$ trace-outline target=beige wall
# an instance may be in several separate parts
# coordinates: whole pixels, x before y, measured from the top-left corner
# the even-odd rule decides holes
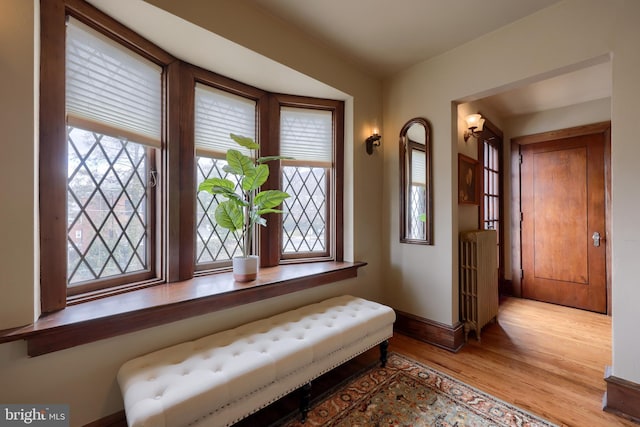
[[[369,265],[360,269],[358,278],[332,284],[248,305],[239,309],[231,309],[33,358],[26,357],[26,342],[20,341],[0,345],[0,403],[67,403],[71,405],[71,425],[82,425],[121,410],[122,402],[115,378],[118,367],[132,357],[179,342],[224,329],[303,304],[346,293],[381,300],[381,232],[370,232],[381,228],[381,173],[383,157],[378,153],[369,157],[364,151],[364,140],[374,126],[382,127],[380,82],[354,69],[343,60],[298,32],[248,7],[246,2],[225,2],[225,8],[213,11],[210,1],[194,1],[189,4],[207,7],[192,14],[183,2],[164,2],[186,20],[198,20],[200,26],[238,42],[220,41],[221,50],[215,52],[217,61],[241,67],[249,81],[259,68],[255,64],[267,64],[270,70],[277,70],[265,84],[279,86],[282,76],[293,76],[297,93],[333,93],[346,101],[346,172],[345,205],[346,259],[367,261]],[[0,329],[32,322],[37,297],[34,284],[37,273],[36,163],[35,138],[37,131],[36,100],[33,89],[39,85],[34,56],[39,51],[34,33],[40,27],[36,12],[38,0],[1,0],[0,5],[0,58],[2,77],[0,85],[0,119],[5,135],[0,163],[1,190],[0,229]],[[150,21],[144,7],[152,7],[142,2],[111,0],[102,3],[115,4],[121,13],[130,17]],[[166,33],[186,24],[178,20],[174,26],[162,26],[160,30]],[[252,22],[251,32],[247,32],[238,22],[237,16],[242,16],[243,23]],[[261,57],[277,59],[283,66]]]
[[[605,98],[583,103],[541,112],[516,116],[507,119],[503,130],[509,139],[520,136],[561,129],[611,120],[611,98]]]
[[[637,259],[640,254],[640,227],[635,219],[640,208],[637,190],[640,172],[634,163],[640,153],[640,145],[634,142],[633,127],[637,122],[637,100],[640,96],[640,87],[635,81],[640,64],[640,27],[633,23],[640,17],[640,3],[634,1],[566,0],[442,55],[414,66],[386,81],[384,87],[384,139],[391,140],[405,121],[414,116],[424,116],[433,123],[434,167],[435,247],[422,247],[398,243],[397,225],[398,219],[398,169],[397,146],[385,146],[384,221],[390,262],[385,273],[387,301],[397,308],[422,317],[451,325],[458,321],[457,274],[457,228],[468,226],[473,214],[458,208],[456,197],[456,159],[458,151],[468,150],[459,143],[462,123],[457,117],[457,108],[450,106],[460,101],[471,101],[514,87],[546,78],[601,61],[603,56],[611,55],[613,68],[612,137],[613,232],[610,240],[613,250],[613,336],[614,375],[636,382],[640,381],[640,343],[634,335],[640,320],[640,287],[638,283]],[[507,125],[506,140],[511,133],[552,130],[558,126],[575,125],[580,120],[558,119],[541,114],[527,125],[516,120]],[[579,113],[579,119],[601,118],[606,105],[601,104],[588,106]]]
[[[640,209],[640,200],[637,196],[639,192],[640,172],[637,162],[640,157],[640,145],[637,140],[638,114],[638,99],[640,99],[640,87],[637,80],[640,63],[640,27],[637,22],[640,15],[640,2],[627,0],[618,12],[615,35],[615,44],[613,62],[612,129],[612,242],[613,308],[613,375],[635,382],[640,384],[640,342],[637,330],[640,323],[640,274],[639,266],[640,252],[640,226],[637,220]]]
[[[38,28],[33,24],[33,17],[39,3],[35,0],[8,0],[0,2],[0,79],[0,127],[3,131],[2,155],[0,159],[0,182],[2,186],[0,193],[0,293],[4,296],[0,301],[0,329],[13,327],[32,322],[36,315],[35,300],[37,269],[37,225],[33,214],[37,208],[36,192],[37,178],[35,167],[37,163],[37,129],[34,125],[38,103],[35,94],[35,76],[38,66],[36,41]]]

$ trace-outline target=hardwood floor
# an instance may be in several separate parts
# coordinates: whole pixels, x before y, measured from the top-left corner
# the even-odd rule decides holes
[[[605,389],[604,368],[611,363],[611,318],[600,314],[518,298],[508,298],[501,301],[497,323],[490,323],[483,329],[479,343],[471,333],[469,341],[457,354],[396,333],[390,342],[390,351],[402,354],[448,374],[468,384],[561,426],[588,427],[639,426],[632,422],[603,411],[602,400]],[[313,386],[314,400],[321,399],[327,391],[365,367],[375,363],[379,355],[378,349],[374,348],[315,381]],[[261,425],[266,426],[278,426],[283,415],[297,412],[298,394],[293,394],[240,422],[237,427]]]
[[[398,334],[391,339],[390,351],[401,353],[461,380],[466,383],[562,426],[588,427],[611,426],[639,426],[632,422],[602,411],[602,398],[605,390],[604,367],[611,364],[611,318],[604,315],[524,299],[508,298],[501,302],[497,323],[488,324],[482,331],[480,343],[471,333],[468,344],[458,353],[453,353]]]

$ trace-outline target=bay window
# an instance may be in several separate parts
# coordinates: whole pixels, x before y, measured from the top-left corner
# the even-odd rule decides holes
[[[40,171],[41,311],[53,312],[72,304],[161,284],[169,284],[228,270],[231,258],[239,253],[238,237],[216,225],[212,216],[218,201],[211,195],[195,191],[199,182],[213,176],[224,176],[225,152],[233,144],[230,133],[253,137],[260,145],[260,156],[285,155],[296,160],[271,163],[271,175],[264,188],[287,190],[293,196],[283,205],[284,215],[267,215],[267,227],[261,227],[256,246],[263,267],[302,261],[342,261],[342,220],[343,102],[271,93],[184,63],[81,0],[47,0],[41,2]]]

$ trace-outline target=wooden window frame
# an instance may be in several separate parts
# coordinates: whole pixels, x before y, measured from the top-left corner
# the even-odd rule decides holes
[[[194,66],[187,66],[189,77],[189,96],[194,98],[190,106],[195,116],[195,84],[200,83],[256,102],[256,140],[260,145],[261,155],[265,155],[263,145],[269,137],[269,104],[268,93],[260,89]],[[195,251],[191,267],[196,270],[196,275],[209,273],[217,271],[229,270],[231,266],[231,261],[225,262],[214,262],[197,266],[195,262]],[[195,121],[190,119],[190,123],[183,123],[189,130],[191,137],[184,142],[189,145],[188,149],[195,153],[195,143],[193,135],[195,134]],[[195,223],[191,235],[191,241],[183,240],[182,245],[191,245],[195,249],[195,236],[196,230]],[[196,176],[196,164],[194,160],[189,166],[191,176]],[[193,200],[195,201],[197,184],[194,177],[193,190]],[[192,216],[195,221],[196,211],[194,202]],[[269,166],[273,175],[273,165]]]
[[[97,284],[85,286],[86,290],[96,291],[70,298],[67,283],[67,220],[66,216],[67,190],[67,153],[65,88],[66,16],[70,15],[94,29],[111,38],[129,49],[164,68],[176,59],[113,19],[81,0],[41,0],[41,64],[40,87],[40,161],[39,166],[40,244],[41,310],[45,313],[62,309],[69,303],[79,302],[94,298],[102,292],[96,290]],[[113,285],[105,294],[118,293],[135,288],[145,287],[161,281],[160,273],[162,256],[157,256],[152,249],[151,254],[152,274],[143,275],[145,280],[132,284],[112,279],[99,280],[104,285]],[[166,82],[161,89],[166,91]],[[155,230],[151,238],[155,239]]]
[[[505,258],[504,253],[505,243],[504,238],[505,222],[505,216],[504,205],[505,201],[504,188],[504,153],[503,132],[491,122],[485,118],[484,129],[477,141],[478,162],[481,170],[480,191],[479,201],[478,220],[479,228],[484,229],[484,225],[485,219],[484,214],[485,204],[484,202],[486,194],[484,180],[485,161],[484,154],[484,142],[489,139],[497,141],[494,145],[498,151],[498,201],[499,211],[498,220],[499,226],[497,231],[499,247],[498,249],[499,263],[498,275],[501,289],[504,287],[505,275]]]
[[[190,262],[195,275],[207,274],[212,272],[229,270],[231,262],[214,262],[195,266],[195,249],[196,243],[195,238],[196,228],[195,224],[197,196],[196,191],[198,183],[196,182],[195,141],[195,123],[193,117],[195,113],[195,85],[199,83],[239,96],[252,100],[256,102],[256,140],[261,144],[261,154],[264,150],[263,146],[268,136],[269,116],[268,93],[262,90],[192,65],[186,64],[188,87],[185,90],[189,99],[189,104],[184,106],[193,112],[188,121],[181,122],[181,126],[185,131],[187,137],[185,142],[188,153],[184,153],[185,157],[190,156],[191,160],[188,165],[182,165],[186,168],[183,172],[193,176],[193,184],[182,188],[190,188],[188,206],[182,206],[182,215],[190,215],[193,219],[193,231],[184,237],[180,244],[184,247],[193,247],[194,251],[190,258],[181,260],[186,264]],[[273,174],[273,165],[269,165]]]
[[[282,215],[271,214],[267,216],[268,223],[272,222],[278,226],[261,230],[260,243],[261,253],[269,254],[261,261],[261,266],[272,266],[280,263],[320,261],[343,261],[344,251],[343,241],[344,225],[343,207],[344,159],[344,103],[339,101],[289,95],[277,94],[270,97],[270,117],[269,137],[265,155],[279,155],[280,139],[280,112],[282,107],[289,107],[330,111],[333,118],[333,167],[328,170],[327,174],[327,247],[324,253],[308,253],[284,254],[282,246],[283,220]],[[266,184],[267,188],[282,188],[281,164],[273,163],[269,179]],[[277,242],[277,248],[270,245],[266,242]]]

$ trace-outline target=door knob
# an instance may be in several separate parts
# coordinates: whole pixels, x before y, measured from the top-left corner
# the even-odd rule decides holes
[[[599,247],[601,238],[600,233],[596,231],[596,232],[593,233],[592,237],[593,241],[593,245],[596,247]]]

